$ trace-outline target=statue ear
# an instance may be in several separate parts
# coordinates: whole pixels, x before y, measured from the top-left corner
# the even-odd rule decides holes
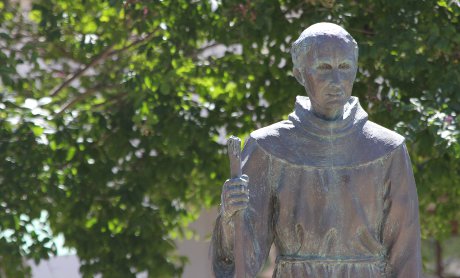
[[[303,86],[304,86],[304,80],[301,74],[301,73],[298,68],[294,67],[293,70],[293,74],[297,81]]]

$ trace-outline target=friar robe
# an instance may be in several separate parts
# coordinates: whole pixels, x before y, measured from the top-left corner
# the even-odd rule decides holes
[[[343,117],[334,121],[323,120],[312,114],[309,97],[297,97],[295,109],[288,119],[253,132],[245,144],[242,156],[244,173],[249,176],[250,199],[248,207],[244,212],[242,230],[246,277],[255,277],[262,267],[273,242],[278,252],[273,277],[358,278],[396,277],[405,278],[421,278],[420,232],[417,194],[410,159],[402,136],[368,120],[367,114],[361,107],[357,98],[353,97],[347,102]],[[222,224],[219,216],[214,231],[211,247],[213,270],[216,277],[235,277],[234,252],[222,242]]]

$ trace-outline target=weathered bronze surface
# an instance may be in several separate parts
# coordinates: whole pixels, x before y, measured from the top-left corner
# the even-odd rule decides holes
[[[273,277],[399,277],[404,278],[421,277],[420,233],[417,194],[410,161],[403,137],[368,120],[367,114],[361,107],[356,97],[351,97],[352,87],[356,76],[358,52],[356,42],[342,27],[329,23],[318,23],[305,30],[294,44],[291,51],[294,63],[294,76],[305,87],[308,97],[298,96],[294,111],[287,120],[254,131],[246,142],[242,155],[242,173],[248,176],[232,177],[223,185],[221,213],[217,219],[212,241],[211,253],[213,268],[216,277],[255,277],[262,267],[273,243],[279,252]],[[235,267],[235,260],[240,264]]]

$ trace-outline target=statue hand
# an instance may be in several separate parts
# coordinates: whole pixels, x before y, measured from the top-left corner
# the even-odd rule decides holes
[[[236,212],[244,210],[247,208],[249,200],[249,191],[248,187],[249,177],[245,175],[240,176],[242,177],[229,179],[224,183],[221,196],[221,213],[225,220],[229,220]]]

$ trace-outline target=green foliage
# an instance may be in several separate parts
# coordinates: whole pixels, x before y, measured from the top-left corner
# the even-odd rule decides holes
[[[420,198],[423,235],[441,238],[449,235],[451,226],[460,220],[460,146],[459,142],[460,78],[460,8],[457,1],[323,1],[317,0],[239,1],[35,0],[29,13],[7,1],[0,2],[0,149],[3,158],[0,167],[0,253],[0,268],[6,269],[8,277],[28,276],[21,266],[22,257],[41,259],[56,252],[51,233],[44,228],[39,234],[31,228],[49,223],[54,235],[64,234],[66,246],[75,248],[83,264],[81,270],[87,278],[99,273],[106,277],[131,277],[144,270],[154,277],[178,276],[186,259],[175,255],[173,239],[184,234],[186,225],[195,218],[201,207],[219,203],[220,186],[228,174],[222,132],[243,136],[258,127],[280,120],[291,111],[295,95],[305,93],[292,76],[289,47],[303,29],[316,22],[331,21],[343,25],[360,44],[359,72],[354,91],[368,111],[372,120],[395,129],[406,136],[414,166]],[[216,46],[227,47],[224,55],[211,55]]]

